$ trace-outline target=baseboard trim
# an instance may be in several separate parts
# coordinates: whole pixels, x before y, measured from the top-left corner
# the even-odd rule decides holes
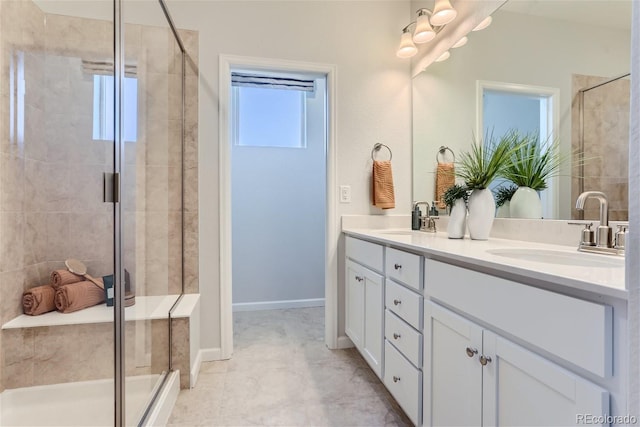
[[[276,309],[304,308],[315,307],[321,307],[325,305],[325,298],[319,298],[315,299],[306,299],[296,300],[274,301],[261,302],[247,303],[233,303],[233,312],[248,311],[277,310]]]
[[[202,362],[203,355],[203,351],[201,348],[196,355],[196,357],[190,372],[190,382],[189,386],[190,388],[194,388],[197,382],[198,377],[200,370]]]
[[[201,362],[207,362],[212,361],[223,360],[221,350],[220,348],[207,348],[203,349],[200,349],[198,353],[201,359]]]
[[[345,335],[346,336],[339,336],[337,340],[337,345],[336,349],[342,349],[351,348],[355,346],[349,337]]]

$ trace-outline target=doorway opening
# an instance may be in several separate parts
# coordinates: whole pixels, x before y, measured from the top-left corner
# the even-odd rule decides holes
[[[283,235],[272,232],[270,240],[275,240],[286,249],[293,249],[310,257],[320,258],[323,269],[318,275],[324,283],[324,342],[330,348],[339,348],[342,344],[338,338],[338,259],[337,252],[340,229],[337,213],[335,111],[336,88],[335,84],[336,66],[294,61],[220,55],[220,111],[220,155],[219,159],[220,179],[220,218],[219,222],[220,244],[220,359],[230,358],[233,351],[233,309],[240,310],[298,307],[320,305],[322,297],[293,294],[283,297],[279,288],[271,292],[258,288],[262,295],[262,301],[257,299],[244,301],[233,296],[236,292],[235,277],[242,268],[256,270],[253,265],[257,245],[250,249],[253,253],[241,253],[235,245],[234,233],[238,233],[236,226],[252,232],[264,227],[271,219],[278,220],[284,216],[284,202],[291,202],[286,214],[292,213],[295,219],[316,222],[300,226],[290,223],[284,229],[296,238],[283,246]],[[323,109],[324,117],[319,121],[290,120],[287,135],[277,138],[278,142],[265,143],[265,136],[273,126],[279,119],[273,118],[253,125],[251,130],[242,128],[241,122],[234,124],[233,116],[242,117],[252,112],[234,109],[232,80],[233,73],[259,74],[268,77],[278,76],[293,79],[313,80],[316,95],[279,94],[284,97],[278,103],[287,103],[289,113],[305,118],[310,109]],[[295,200],[306,191],[296,187],[298,179],[282,179],[260,194],[261,201],[248,199],[236,204],[231,191],[236,179],[249,181],[254,186],[267,176],[271,178],[293,169],[302,172],[293,156],[303,151],[312,152],[310,133],[312,129],[323,128],[324,136],[318,155],[324,160],[320,170],[313,177],[315,184],[323,188],[324,194],[314,198],[324,201],[324,207],[307,207],[307,201]],[[269,152],[274,155],[279,152],[290,156],[289,160],[274,166],[273,159],[262,157],[258,163],[263,168],[260,176],[254,168],[245,168],[245,173],[238,176],[240,170],[232,170],[233,156],[241,150]],[[290,253],[276,258],[284,263],[269,272],[276,282],[287,273],[299,271],[292,275],[294,282],[300,283],[305,280]],[[312,248],[301,249],[298,240],[305,231],[312,228],[324,230],[324,238]],[[259,134],[264,146],[246,146],[246,137],[264,124],[264,128]],[[268,247],[262,247],[263,265],[275,262]],[[260,97],[259,91],[246,90],[243,95],[241,88],[235,96],[248,98]],[[302,104],[301,99],[317,96],[320,91],[324,97]],[[273,106],[275,102],[264,99],[253,106]],[[277,201],[267,213],[265,206],[268,198]],[[234,211],[244,218],[234,216]],[[320,255],[313,251],[320,248]],[[295,137],[304,134],[306,138]]]
[[[522,134],[538,134],[540,141],[553,141],[559,133],[559,89],[536,86],[484,81],[477,81],[477,135],[491,135],[498,138],[510,131],[515,130]],[[549,180],[547,189],[540,193],[543,218],[557,218],[559,214],[559,185],[557,175]]]

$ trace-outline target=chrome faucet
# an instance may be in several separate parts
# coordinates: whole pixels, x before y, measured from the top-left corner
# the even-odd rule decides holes
[[[414,211],[420,205],[425,205],[427,214],[420,217],[420,231],[429,232],[435,233],[437,230],[435,220],[439,218],[439,217],[430,216],[429,211],[430,206],[428,202],[415,202],[413,207]]]
[[[595,191],[587,191],[580,194],[576,201],[576,209],[583,210],[586,200],[590,198],[597,198],[600,204],[600,223],[595,233],[590,228],[592,223],[582,224],[586,226],[582,233],[582,238],[578,248],[579,251],[583,251],[624,256],[625,233],[627,228],[625,225],[618,225],[618,231],[616,234],[615,245],[612,241],[612,230],[609,225],[608,216],[608,200],[606,196],[603,192]]]
[[[587,199],[592,198],[598,199],[600,206],[600,223],[597,229],[595,241],[596,247],[603,248],[612,248],[612,231],[608,224],[608,200],[606,196],[603,192],[595,191],[586,191],[579,195],[576,202],[576,209],[580,210],[584,210],[584,206]]]

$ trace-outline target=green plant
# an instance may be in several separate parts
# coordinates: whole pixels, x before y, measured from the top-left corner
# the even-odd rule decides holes
[[[494,191],[494,197],[496,202],[496,206],[499,207],[503,205],[508,201],[510,201],[512,197],[519,187],[515,185],[509,185],[507,186],[502,186],[498,188]]]
[[[505,137],[515,149],[511,151],[507,165],[501,176],[520,187],[528,187],[536,191],[547,189],[547,180],[559,173],[561,167],[571,156],[561,154],[558,141],[541,141],[539,135],[535,133],[521,134],[516,131],[509,131]]]
[[[468,197],[468,191],[466,187],[456,184],[450,187],[444,192],[443,196],[443,200],[447,207],[452,208],[456,200],[460,199],[464,200],[465,204],[466,204]]]
[[[470,190],[487,188],[492,181],[497,177],[503,176],[504,171],[513,153],[518,147],[514,146],[511,139],[503,137],[496,141],[492,134],[485,136],[485,142],[473,140],[470,152],[462,152],[456,170],[456,176],[463,179],[468,189]]]

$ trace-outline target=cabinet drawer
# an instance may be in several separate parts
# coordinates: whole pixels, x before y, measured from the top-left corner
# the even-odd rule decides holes
[[[426,285],[429,296],[503,331],[566,360],[601,377],[608,377],[612,375],[613,333],[612,307],[575,298],[440,262],[426,259],[427,276]]]
[[[421,331],[421,325],[423,298],[422,296],[390,280],[387,280],[385,292],[385,306],[416,329]]]
[[[401,319],[388,310],[385,310],[385,338],[396,347],[415,367],[420,367],[421,365],[422,334],[414,329]]]
[[[351,237],[346,236],[345,249],[347,257],[377,271],[382,272],[383,270],[383,246],[369,242]]]
[[[401,251],[391,248],[387,248],[385,268],[386,276],[417,290],[421,290],[421,256]]]
[[[385,363],[384,384],[397,401],[414,424],[419,427],[421,421],[422,383],[422,372],[416,368],[397,351],[389,342],[385,341]]]

